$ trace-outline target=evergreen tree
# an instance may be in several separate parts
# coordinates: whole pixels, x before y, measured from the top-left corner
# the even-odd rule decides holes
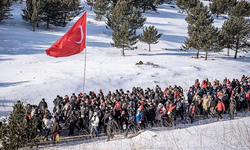
[[[152,44],[156,44],[160,41],[157,40],[162,36],[162,33],[159,33],[158,35],[158,30],[153,26],[148,26],[150,27],[146,27],[143,31],[143,33],[139,36],[139,40],[142,42],[147,43],[149,47],[149,52],[151,49],[150,45]]]
[[[199,52],[201,49],[199,42],[199,31],[202,25],[204,24],[199,24],[197,20],[199,19],[200,12],[201,12],[203,8],[203,4],[201,3],[199,3],[196,8],[191,9],[186,18],[184,19],[187,21],[188,25],[188,33],[189,39],[186,39],[185,43],[184,44],[181,48],[187,50],[192,48],[197,50],[196,58],[200,57],[199,56]]]
[[[142,16],[142,14],[139,9],[135,9],[129,19],[130,20],[129,27],[130,28],[136,31],[137,29],[141,29],[143,27],[146,20],[146,17]]]
[[[122,50],[122,55],[125,56],[124,50],[132,50],[137,48],[138,47],[134,46],[138,41],[138,36],[136,35],[136,31],[139,27],[143,26],[144,22],[139,22],[143,20],[144,20],[139,11],[133,8],[133,4],[132,1],[127,1],[119,0],[116,5],[113,4],[110,9],[106,16],[107,16],[107,20],[106,24],[108,28],[113,30],[112,37],[113,42],[111,44],[112,46],[123,49]]]
[[[231,8],[229,15],[234,16],[250,16],[250,3],[246,1],[240,1],[238,2],[237,2],[236,6]]]
[[[41,12],[42,8],[40,4],[40,0],[26,0],[26,7],[27,8],[23,9],[22,8],[23,14],[21,14],[22,18],[32,24],[33,28],[33,31],[35,31],[35,25],[41,22],[42,21],[41,18]]]
[[[176,3],[176,4],[182,11],[186,11],[187,12],[192,8],[196,7],[200,1],[198,0],[177,0]]]
[[[108,8],[109,1],[105,0],[96,0],[96,1],[93,7],[94,11],[94,12],[96,15],[96,19],[100,20],[101,22],[102,16],[104,16],[106,14],[107,6]]]
[[[207,60],[207,56],[209,51],[217,51],[221,50],[219,46],[219,35],[218,28],[215,28],[212,24],[212,23],[204,27],[204,30],[200,33],[200,37],[199,41],[201,42],[199,42],[201,49],[202,49],[206,52],[205,56],[205,60]]]
[[[61,5],[61,1],[59,0],[41,0],[41,3],[43,7],[42,6],[43,10],[42,21],[45,22],[46,22],[46,29],[50,29],[49,25],[54,23],[54,20],[60,16],[61,14],[59,13],[59,9]]]
[[[133,3],[134,7],[144,10],[143,11],[144,14],[146,10],[150,10],[157,11],[155,4],[157,4],[157,1],[155,0],[133,0]]]
[[[212,14],[216,14],[217,19],[221,13],[222,14],[226,12],[227,10],[227,0],[213,0],[212,3],[209,4],[209,8]]]
[[[2,20],[7,19],[11,19],[12,14],[10,13],[13,9],[10,8],[12,4],[12,0],[1,0],[0,3],[0,24]]]
[[[186,41],[182,47],[183,48],[187,50],[192,48],[197,49],[196,59],[197,58],[198,58],[200,50],[204,50],[206,53],[205,60],[207,59],[207,55],[208,51],[215,50],[217,50],[216,51],[220,49],[218,45],[218,29],[213,26],[212,24],[214,19],[212,17],[210,12],[209,11],[207,6],[204,7],[202,3],[199,3],[197,7],[190,9],[190,11],[187,16],[185,20],[187,21],[188,25],[188,33],[189,37]]]
[[[61,5],[59,9],[59,11],[61,15],[57,16],[57,20],[56,18],[53,24],[56,26],[60,26],[64,27],[68,24],[67,23],[71,21],[77,16],[81,13],[84,12],[84,6],[81,6],[80,4],[81,0],[63,0],[61,3]]]
[[[84,7],[80,5],[80,0],[40,0],[42,1],[43,11],[42,19],[47,25],[47,29],[49,29],[49,25],[52,24],[52,25],[65,27],[67,24],[69,22],[75,18],[78,15],[83,12],[83,9]]]
[[[13,111],[10,115],[8,120],[8,124],[5,120],[4,122],[0,129],[0,140],[3,147],[3,149],[16,149],[27,146],[35,146],[39,142],[40,138],[38,134],[37,133],[36,122],[34,118],[30,120],[28,117],[28,112],[20,101],[18,101],[13,107]]]
[[[223,40],[222,46],[223,44],[225,49],[226,48],[231,49],[235,51],[234,60],[235,58],[236,60],[238,51],[242,51],[249,52],[250,44],[249,40],[250,30],[250,21],[249,19],[245,19],[243,16],[240,16],[236,17],[232,17],[223,23],[221,34],[223,38],[222,42]]]

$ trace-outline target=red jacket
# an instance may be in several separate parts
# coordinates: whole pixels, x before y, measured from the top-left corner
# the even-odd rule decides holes
[[[247,92],[245,95],[246,100],[250,101],[250,92]]]
[[[225,106],[223,102],[222,100],[220,103],[219,101],[216,107],[218,111],[220,111],[225,110]]]

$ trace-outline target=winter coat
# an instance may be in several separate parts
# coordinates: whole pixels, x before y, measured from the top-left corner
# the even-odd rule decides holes
[[[128,122],[129,117],[127,113],[126,113],[122,115],[120,119],[121,124],[127,124]]]
[[[250,92],[247,92],[245,95],[245,99],[249,101],[250,101]]]
[[[138,111],[136,115],[136,122],[141,122],[142,120],[143,114],[142,116],[142,111]]]
[[[79,110],[80,114],[80,118],[85,118],[85,109],[86,111],[85,107],[81,107],[80,112]]]
[[[179,110],[182,111],[183,109],[183,105],[184,101],[182,100],[178,100],[180,101],[177,101],[175,105],[176,105],[176,110],[179,111]]]
[[[204,110],[208,110],[210,106],[211,101],[210,103],[209,98],[203,98],[203,108]]]
[[[225,111],[225,106],[223,102],[221,101],[219,101],[216,107],[217,110],[220,111]]]
[[[98,126],[99,124],[99,117],[97,115],[93,115],[92,119],[91,120],[91,125],[94,126]]]
[[[62,100],[60,98],[56,98],[53,102],[55,106],[57,106],[61,105]]]
[[[43,118],[42,122],[43,120],[43,128],[46,129],[51,129],[51,120],[47,118]]]
[[[42,115],[40,114],[35,114],[35,119],[37,123],[37,127],[38,129],[42,129],[42,123],[43,123],[42,119]]]
[[[54,121],[51,126],[51,132],[52,134],[56,132],[59,132],[60,128],[59,123],[56,121]]]
[[[147,114],[147,120],[149,121],[153,121],[155,116],[155,108],[152,106],[150,106],[146,108]]]
[[[229,107],[230,114],[233,114],[235,112],[236,106],[235,102],[233,101],[231,101]]]
[[[163,108],[158,107],[155,114],[157,114],[155,116],[155,120],[161,120],[162,114],[163,116],[164,111],[166,111],[164,107],[161,107]]]
[[[109,116],[111,116],[111,113],[110,112],[106,112],[105,111],[104,116],[101,121],[102,122],[105,124],[108,123],[109,119]]]
[[[195,114],[195,105],[193,104],[192,103],[189,107],[189,114],[191,115]]]
[[[41,101],[38,106],[38,108],[41,110],[45,110],[43,109],[48,108],[47,103],[42,101]]]

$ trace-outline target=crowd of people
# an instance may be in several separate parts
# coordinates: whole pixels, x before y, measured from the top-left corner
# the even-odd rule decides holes
[[[250,97],[250,78],[243,75],[240,80],[236,79],[230,80],[226,78],[221,82],[219,80],[211,81],[206,79],[201,82],[196,78],[194,85],[191,86],[185,98],[182,87],[176,85],[167,87],[163,90],[158,86],[153,89],[148,88],[144,90],[140,87],[133,87],[131,91],[124,91],[121,89],[113,92],[109,91],[105,96],[101,89],[96,93],[92,90],[88,94],[84,93],[75,94],[74,92],[71,96],[66,95],[62,97],[58,95],[53,101],[54,107],[52,114],[48,109],[45,99],[42,99],[38,106],[30,106],[31,117],[35,117],[38,123],[37,126],[38,131],[44,135],[44,140],[48,140],[49,135],[52,135],[55,142],[55,136],[60,133],[61,127],[60,129],[59,123],[64,123],[64,125],[68,127],[68,136],[73,136],[75,129],[78,131],[83,130],[92,136],[97,136],[102,132],[108,136],[108,140],[112,139],[117,128],[127,136],[129,131],[132,127],[138,129],[156,126],[158,127],[169,126],[174,126],[177,119],[180,121],[186,119],[192,123],[199,115],[199,119],[218,117],[218,120],[222,118],[222,114],[229,114],[230,118],[233,120],[239,111],[249,111]]]

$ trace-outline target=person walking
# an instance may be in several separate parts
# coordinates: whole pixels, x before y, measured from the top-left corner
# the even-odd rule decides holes
[[[98,135],[98,129],[97,129],[99,122],[99,118],[96,111],[95,113],[94,111],[94,113],[91,119],[91,133],[90,133],[92,137],[93,135],[93,130],[95,130],[95,133],[97,137]]]

